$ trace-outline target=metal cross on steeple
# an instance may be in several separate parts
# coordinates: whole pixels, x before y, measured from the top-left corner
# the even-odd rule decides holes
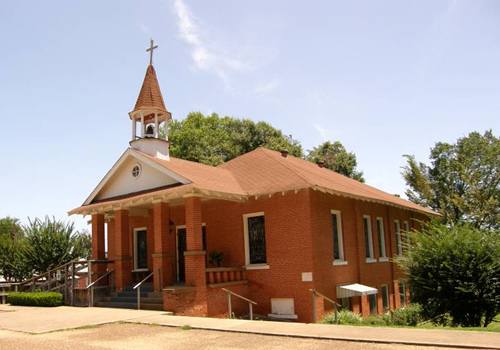
[[[150,65],[152,65],[153,57],[153,50],[159,47],[157,46],[159,45],[154,45],[154,42],[152,38],[150,41],[150,46],[146,51],[150,53]]]

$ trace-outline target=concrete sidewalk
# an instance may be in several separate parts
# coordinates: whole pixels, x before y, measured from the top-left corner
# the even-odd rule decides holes
[[[51,332],[68,329],[93,326],[130,320],[141,317],[151,317],[164,314],[166,312],[158,311],[120,309],[77,307],[63,306],[51,308],[45,307],[10,306],[10,305],[0,305],[0,329],[36,334]]]
[[[0,329],[36,334],[121,322],[140,324],[151,324],[174,327],[189,326],[194,329],[292,337],[331,340],[341,340],[355,342],[366,342],[386,344],[390,343],[427,346],[439,346],[455,348],[482,349],[500,349],[500,333],[469,331],[441,330],[377,327],[346,326],[315,324],[238,320],[195,317],[172,316],[162,311],[155,311],[102,308],[70,307],[64,306],[53,308],[31,307],[20,307],[5,305],[0,305]]]
[[[440,346],[454,348],[481,349],[500,349],[500,333],[469,331],[416,329],[406,328],[372,327],[297,323],[262,321],[239,320],[161,315],[136,318],[127,322],[151,324],[176,327],[189,326],[194,329],[210,330],[293,337],[332,340],[340,340],[360,342],[405,344],[409,345]]]

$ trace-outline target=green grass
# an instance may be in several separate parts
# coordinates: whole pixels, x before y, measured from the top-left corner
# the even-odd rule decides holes
[[[377,315],[371,315],[368,317],[363,319],[357,314],[347,311],[343,311],[338,314],[339,325],[363,326],[372,327],[409,328],[447,330],[471,331],[492,332],[500,332],[500,314],[498,314],[492,322],[486,327],[458,327],[437,325],[430,322],[422,324],[417,324],[416,326],[412,326],[407,323],[394,324],[390,322],[387,316]],[[334,318],[334,314],[330,313],[325,316],[321,323],[335,324]]]

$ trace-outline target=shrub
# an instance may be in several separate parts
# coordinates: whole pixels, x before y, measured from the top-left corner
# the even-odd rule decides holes
[[[63,304],[63,294],[56,292],[12,292],[7,295],[7,302],[12,305],[31,306],[44,306],[46,307],[59,306]]]
[[[384,318],[383,316],[371,315],[361,321],[363,325],[380,326],[384,326],[388,324]]]
[[[395,325],[406,326],[415,326],[422,321],[422,307],[418,304],[410,304],[404,307],[394,310],[390,319],[391,324]]]
[[[336,313],[332,312],[328,314],[322,319],[321,323],[332,324],[350,324],[352,325],[361,323],[363,319],[362,319],[361,315],[360,315],[349,310],[340,310],[337,314],[337,322],[335,322],[335,314]]]
[[[467,326],[487,326],[500,310],[499,296],[500,292],[500,232],[486,231],[466,225],[456,225],[451,227],[435,223],[431,223],[424,226],[421,232],[412,234],[412,247],[397,261],[407,273],[412,291],[412,300],[422,305],[425,318],[433,319],[447,313],[451,316],[454,325]]]

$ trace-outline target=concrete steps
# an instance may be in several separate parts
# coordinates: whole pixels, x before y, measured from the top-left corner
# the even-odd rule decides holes
[[[102,298],[95,302],[95,307],[125,308],[132,309],[137,309],[137,292],[131,285],[122,291]],[[146,283],[141,288],[141,309],[150,310],[163,310],[163,303],[162,294],[159,292],[154,292],[153,287],[151,283]]]
[[[133,309],[137,309],[137,303],[123,302],[104,301],[100,301],[95,303],[96,308],[97,307],[118,308]],[[163,304],[149,303],[143,303],[141,300],[141,310],[155,310],[162,311],[163,309]]]

